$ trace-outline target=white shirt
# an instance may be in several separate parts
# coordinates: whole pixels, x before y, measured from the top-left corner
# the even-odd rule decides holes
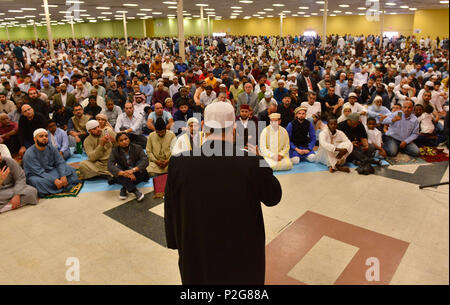
[[[374,128],[373,130],[366,129],[368,137],[368,143],[371,144],[378,145],[376,146],[382,147],[383,142],[382,141],[382,134],[378,129]]]
[[[306,118],[311,118],[313,114],[316,114],[321,113],[321,103],[319,102],[315,102],[313,103],[315,104],[311,105],[307,102],[302,102],[301,105],[302,106],[309,108],[307,109]]]
[[[200,103],[204,105],[205,107],[209,105],[215,98],[216,100],[216,94],[214,90],[213,92],[212,90],[211,95],[208,96],[205,89],[200,95]]]
[[[434,132],[435,127],[433,123],[433,115],[428,113],[424,112],[418,119],[420,126],[420,133],[424,133],[429,134]]]

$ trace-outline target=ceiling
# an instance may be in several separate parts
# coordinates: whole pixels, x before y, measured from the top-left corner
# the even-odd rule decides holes
[[[77,22],[93,22],[105,20],[107,21],[122,18],[124,10],[128,19],[165,18],[175,18],[177,13],[176,6],[176,0],[169,1],[139,0],[111,0],[107,1],[101,0],[48,0],[50,16],[53,23],[64,24],[67,10],[71,10]],[[184,0],[184,10],[185,18],[198,18],[200,14],[200,7],[196,4],[204,4],[204,17],[210,15],[218,19],[229,19],[234,13],[235,18],[264,18],[277,17],[282,13],[288,17],[300,17],[321,16],[323,12],[323,4],[315,0],[255,0],[251,1],[233,0],[218,1],[214,0]],[[365,14],[369,10],[380,10],[380,2],[384,5],[386,14],[413,14],[415,9],[448,9],[448,1],[434,0],[370,0],[370,6],[366,4],[366,0],[329,0],[329,16]],[[42,0],[0,0],[0,26],[22,26],[32,23],[34,19],[38,25],[45,24],[45,18]],[[135,4],[127,7],[127,4]],[[274,4],[282,4],[275,7]],[[394,5],[385,5],[390,3]]]

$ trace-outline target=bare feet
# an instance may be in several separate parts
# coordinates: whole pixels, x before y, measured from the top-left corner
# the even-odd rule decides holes
[[[334,173],[336,170],[331,167],[329,167],[329,169],[330,173]]]
[[[348,167],[342,166],[336,166],[336,168],[338,171],[347,172],[345,173],[350,173],[350,169]]]

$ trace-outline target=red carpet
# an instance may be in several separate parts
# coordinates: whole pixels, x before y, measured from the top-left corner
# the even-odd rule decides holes
[[[439,162],[449,161],[449,155],[445,153],[443,149],[436,148],[436,147],[423,146],[421,147],[420,148],[420,158],[430,163]]]

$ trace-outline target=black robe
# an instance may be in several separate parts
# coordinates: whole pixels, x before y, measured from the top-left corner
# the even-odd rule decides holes
[[[274,206],[281,200],[282,190],[270,167],[260,167],[260,161],[265,162],[262,157],[252,156],[208,157],[203,156],[174,156],[170,159],[165,194],[165,223],[167,243],[169,249],[179,249],[179,265],[182,283],[186,285],[263,285],[265,277],[265,233],[261,202],[268,206]],[[225,142],[207,141],[202,147],[216,144]]]

